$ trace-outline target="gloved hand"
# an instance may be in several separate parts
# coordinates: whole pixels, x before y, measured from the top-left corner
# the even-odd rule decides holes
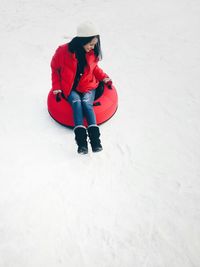
[[[61,96],[62,90],[58,89],[59,90],[53,90],[53,93],[56,97],[56,102],[60,102],[61,100]]]
[[[109,89],[112,89],[112,81],[111,80],[106,83],[106,84]]]
[[[103,79],[103,81],[107,86],[109,89],[112,89],[112,80],[108,77],[107,77]]]

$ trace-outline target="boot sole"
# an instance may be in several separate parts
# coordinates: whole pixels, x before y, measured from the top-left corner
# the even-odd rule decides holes
[[[83,154],[88,154],[88,151],[78,151],[77,150],[78,154],[85,155]]]
[[[93,153],[99,152],[103,150],[103,148],[99,148],[91,151],[95,152]]]

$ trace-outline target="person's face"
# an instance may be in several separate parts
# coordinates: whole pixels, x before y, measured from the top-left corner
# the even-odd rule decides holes
[[[94,48],[98,41],[97,37],[94,37],[90,42],[83,46],[84,50],[87,52],[89,52],[94,49]]]

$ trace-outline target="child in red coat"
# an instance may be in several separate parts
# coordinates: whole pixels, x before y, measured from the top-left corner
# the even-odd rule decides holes
[[[98,67],[98,61],[102,58],[99,33],[95,27],[91,22],[84,22],[77,27],[77,36],[72,39],[69,43],[61,46],[57,49],[51,61],[52,77],[52,85],[53,93],[56,95],[62,92],[70,103],[72,107],[75,127],[74,126],[75,139],[78,146],[78,153],[83,154],[88,153],[87,136],[87,132],[89,137],[93,152],[97,152],[102,150],[102,145],[101,145],[99,128],[96,123],[96,118],[93,107],[93,104],[95,97],[96,90],[101,80],[109,86],[112,86],[112,81],[104,71]],[[88,125],[87,130],[83,123],[84,116],[86,118]]]

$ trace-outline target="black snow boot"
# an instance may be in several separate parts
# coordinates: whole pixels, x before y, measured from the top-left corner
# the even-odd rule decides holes
[[[78,148],[77,152],[80,154],[86,154],[88,153],[87,136],[86,128],[84,126],[80,125],[81,126],[77,126],[74,128],[75,138],[76,142],[78,146]]]
[[[102,150],[103,149],[101,143],[100,138],[99,140],[100,134],[99,127],[96,125],[90,125],[88,128],[88,134],[89,136],[92,149],[93,152],[98,152]]]

